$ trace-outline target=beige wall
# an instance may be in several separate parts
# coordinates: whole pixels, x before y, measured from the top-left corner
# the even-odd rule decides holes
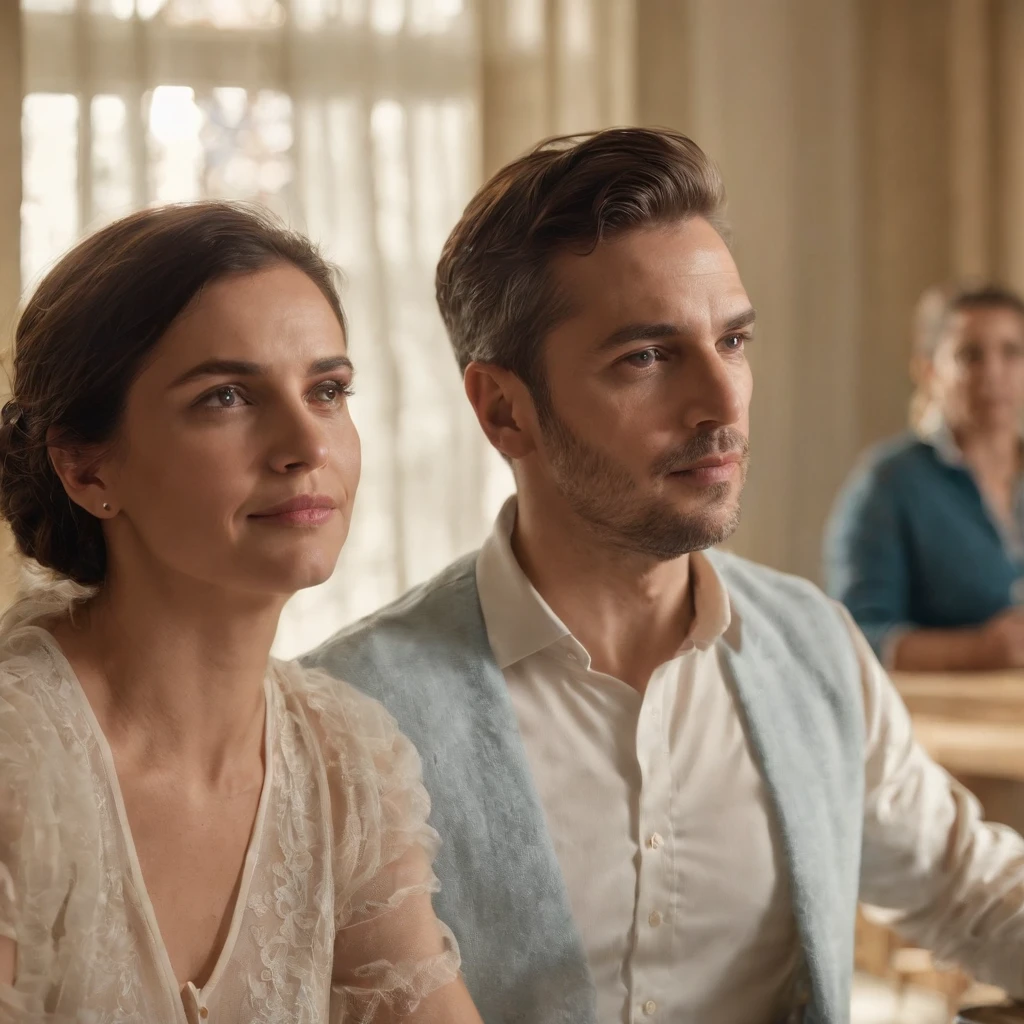
[[[822,527],[837,488],[863,446],[904,428],[909,387],[907,373],[909,317],[919,293],[931,283],[964,274],[996,275],[1024,288],[1024,20],[1024,2],[1009,0],[638,0],[637,119],[643,123],[672,125],[690,133],[720,162],[728,185],[737,259],[759,314],[751,476],[738,550],[771,564],[817,578]]]
[[[20,291],[20,265],[21,141],[20,130],[21,108],[21,80],[19,3],[0,1],[0,333],[4,355],[12,338]],[[6,606],[16,589],[16,568],[11,553],[11,539],[5,527],[0,527],[0,609]],[[0,373],[0,403],[6,399],[8,383],[4,359]]]
[[[20,175],[21,169],[20,138],[21,88],[19,3],[0,3],[0,155],[0,290],[0,331],[9,339],[20,288],[19,228],[21,193]]]
[[[543,26],[518,35],[508,30],[526,9],[515,0],[481,0],[484,102],[482,165],[487,172],[544,135],[630,121],[670,125],[689,132],[721,163],[729,191],[736,255],[762,322],[755,352],[756,389],[752,423],[754,459],[738,550],[773,565],[817,577],[822,527],[837,488],[863,446],[901,429],[906,420],[908,321],[916,297],[930,282],[964,274],[994,275],[1024,289],[1024,7],[1022,0],[597,0],[589,30],[597,44],[588,54],[574,47],[567,3],[548,0]],[[18,296],[18,250],[20,81],[17,3],[0,3],[0,328],[9,338]]]
[[[815,0],[688,0],[640,0],[637,33],[645,59],[639,62],[638,118],[642,123],[671,125],[692,134],[721,165],[727,185],[736,256],[761,323],[753,355],[756,384],[751,426],[753,458],[744,523],[733,547],[764,562],[813,575],[817,570],[820,522],[857,446],[857,353],[863,331],[860,298],[863,242],[859,206],[861,144],[858,133],[857,73],[860,49],[854,0],[823,4]]]

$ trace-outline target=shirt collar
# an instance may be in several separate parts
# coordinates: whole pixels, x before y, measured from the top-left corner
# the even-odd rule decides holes
[[[517,503],[514,495],[503,506],[478,558],[476,572],[478,590],[489,641],[499,668],[503,671],[514,664],[571,637],[571,633],[524,574],[512,550],[511,539],[517,512]],[[690,558],[694,594],[695,616],[688,636],[681,649],[708,649],[726,632],[732,620],[732,611],[727,591],[710,560],[697,551]]]

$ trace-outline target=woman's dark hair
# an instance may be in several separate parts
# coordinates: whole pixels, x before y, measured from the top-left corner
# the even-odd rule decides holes
[[[344,329],[336,272],[308,239],[285,228],[260,208],[217,201],[152,208],[124,218],[84,239],[55,265],[32,295],[18,322],[15,338],[12,398],[4,407],[0,429],[0,514],[10,524],[19,549],[48,569],[86,586],[102,583],[106,572],[106,551],[101,521],[70,500],[50,461],[48,446],[72,449],[114,442],[130,388],[162,336],[205,286],[226,276],[251,273],[279,264],[290,264],[306,274],[320,289]]]

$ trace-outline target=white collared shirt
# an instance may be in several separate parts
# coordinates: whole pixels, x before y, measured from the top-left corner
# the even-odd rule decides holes
[[[530,583],[514,558],[510,541],[517,505],[507,503],[478,559],[477,580],[489,641],[506,681],[596,987],[599,1024],[665,1021],[674,1024],[769,1024],[786,1012],[799,953],[785,865],[765,790],[715,650],[716,641],[737,625],[727,592],[708,558],[691,555],[695,615],[690,634],[675,658],[658,667],[642,695],[618,679],[592,670],[589,656]],[[992,964],[989,979],[1024,994],[1024,842],[1007,830],[980,824],[977,803],[928,758],[913,740],[907,711],[860,633],[847,618],[861,663],[867,725],[864,898],[883,905],[919,908],[911,923],[915,936],[948,957]],[[1001,918],[986,917],[993,878],[1020,887]],[[944,861],[953,831],[970,841],[961,861]],[[952,906],[961,917],[950,925]]]

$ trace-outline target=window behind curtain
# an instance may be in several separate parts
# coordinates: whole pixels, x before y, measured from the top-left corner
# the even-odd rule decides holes
[[[296,596],[285,611],[275,650],[286,657],[299,653],[418,582],[479,543],[511,481],[504,467],[487,448],[473,420],[432,298],[433,269],[442,244],[478,180],[479,120],[477,33],[469,0],[22,0],[25,38],[23,129],[22,280],[30,289],[56,257],[82,234],[143,205],[208,197],[258,200],[318,241],[345,273],[344,296],[357,375],[353,414],[363,439],[364,471],[350,539],[332,581]]]

